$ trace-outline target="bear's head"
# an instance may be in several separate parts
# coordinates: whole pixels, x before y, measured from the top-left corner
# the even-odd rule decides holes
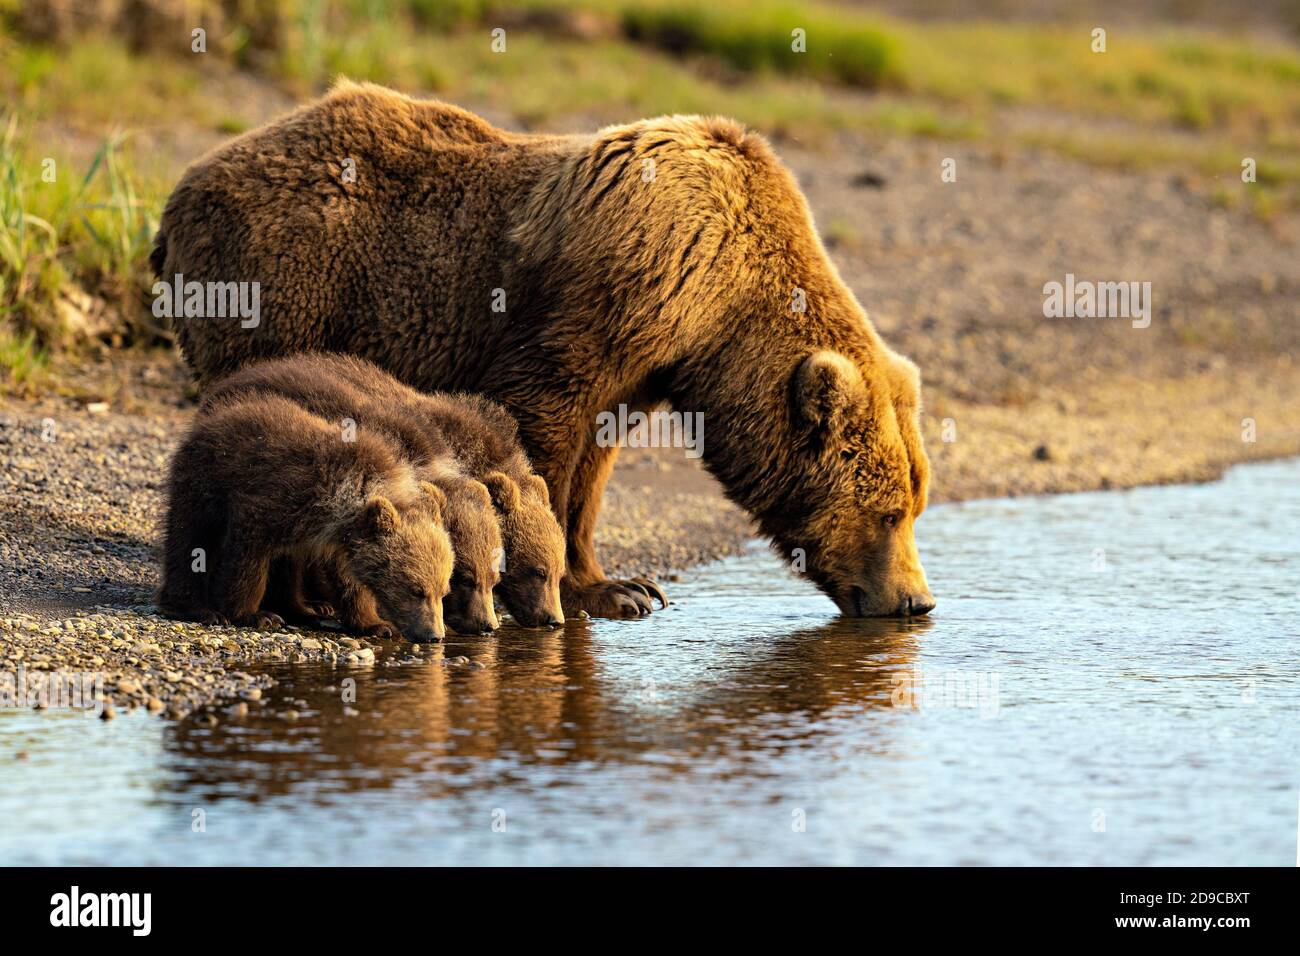
[[[502,472],[491,472],[483,478],[500,517],[500,527],[506,550],[505,565],[497,590],[515,620],[524,627],[558,627],[564,623],[560,592],[560,583],[565,571],[566,544],[564,535],[551,509],[547,484],[540,476],[530,474],[521,486]]]
[[[846,614],[854,616],[914,615],[928,613],[935,605],[917,552],[912,525],[925,508],[929,471],[919,432],[919,382],[914,365],[888,352],[861,366],[834,351],[817,351],[805,357],[794,370],[790,390],[791,425],[794,431],[794,474],[781,521],[774,531],[775,544],[798,563],[802,557],[806,573]]]
[[[445,636],[442,603],[448,593],[453,564],[453,549],[442,519],[446,499],[441,490],[427,482],[419,483],[419,494],[410,506],[399,508],[390,498],[378,495],[367,499],[353,521],[347,555],[347,566],[356,579],[374,593],[381,616],[392,622],[409,641],[418,642],[441,641]]]
[[[442,603],[446,625],[460,634],[484,634],[493,632],[499,625],[493,602],[493,592],[500,579],[500,569],[504,553],[498,518],[487,489],[482,483],[462,476],[443,476],[437,483],[446,495],[446,524],[455,554],[449,593]]]

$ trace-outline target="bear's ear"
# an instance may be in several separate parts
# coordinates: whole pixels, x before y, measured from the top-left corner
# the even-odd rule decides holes
[[[550,507],[549,492],[546,480],[539,475],[533,474],[528,477],[527,482],[528,490],[540,496],[541,500],[548,508]]]
[[[421,481],[419,485],[422,497],[422,505],[432,520],[436,523],[442,523],[447,503],[447,499],[443,490],[433,483],[426,481]]]
[[[364,534],[373,535],[393,534],[401,524],[401,518],[396,508],[390,500],[382,496],[369,499],[363,507],[359,520],[359,526]]]
[[[920,515],[926,507],[929,481],[929,464],[922,440],[920,425],[921,400],[920,395],[920,373],[915,364],[901,355],[889,352],[884,365],[890,384],[895,414],[910,463],[914,517]]]
[[[502,472],[497,471],[486,474],[483,479],[495,508],[504,513],[512,513],[520,507],[520,490],[517,484],[508,476]]]
[[[811,354],[802,361],[794,373],[791,392],[793,417],[797,424],[833,435],[839,432],[850,410],[864,399],[864,383],[860,372],[847,357],[832,351],[819,351]]]

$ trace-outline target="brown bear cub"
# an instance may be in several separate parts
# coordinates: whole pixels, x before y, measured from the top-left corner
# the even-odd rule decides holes
[[[361,427],[394,443],[415,468],[418,477],[437,486],[445,496],[444,518],[455,556],[450,591],[444,602],[444,618],[450,629],[462,634],[489,634],[499,626],[492,595],[501,577],[504,549],[497,515],[486,485],[463,473],[442,436],[414,421],[398,407],[377,400],[327,369],[317,355],[301,355],[252,365],[220,381],[205,393],[201,413],[256,395],[272,395],[291,401],[313,414],[353,429]],[[282,603],[272,609],[287,611],[293,618],[307,621],[329,616],[330,606],[308,598],[306,590],[315,590],[314,598],[329,590],[319,578],[314,589],[304,587],[304,575],[316,570],[300,565],[279,568],[282,586],[275,597]]]
[[[216,384],[204,397],[207,406],[237,395],[268,392],[291,400],[324,418],[364,421],[402,445],[410,459],[418,464],[449,459],[471,481],[479,506],[494,505],[505,559],[498,552],[490,570],[484,569],[483,548],[462,559],[466,541],[481,542],[486,538],[466,509],[449,508],[449,524],[457,557],[452,595],[464,594],[490,580],[517,623],[527,627],[556,627],[564,623],[559,586],[565,570],[565,537],[552,511],[545,481],[535,473],[520,443],[515,420],[503,407],[480,396],[422,392],[409,388],[368,361],[345,355],[307,353],[250,365]],[[458,515],[475,531],[456,534]],[[448,623],[460,631],[449,612]],[[450,501],[455,495],[443,484]]]
[[[171,464],[162,586],[157,603],[167,616],[207,622],[277,628],[284,621],[262,609],[272,560],[286,555],[296,561],[317,560],[332,568],[339,585],[343,623],[360,632],[398,631],[413,642],[437,641],[444,637],[442,601],[448,590],[453,560],[451,543],[442,522],[444,496],[437,487],[421,480],[395,443],[361,428],[353,440],[342,441],[337,426],[280,397],[259,395],[221,405],[197,416]]]

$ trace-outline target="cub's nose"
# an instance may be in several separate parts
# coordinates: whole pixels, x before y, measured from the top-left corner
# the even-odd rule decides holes
[[[928,614],[936,605],[935,600],[930,592],[926,591],[906,595],[900,603],[899,613],[903,615],[916,616]]]

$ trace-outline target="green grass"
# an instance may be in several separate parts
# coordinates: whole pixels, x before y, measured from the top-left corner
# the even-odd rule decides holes
[[[204,80],[198,55],[191,59],[152,57],[146,70],[142,71],[140,59],[132,56],[118,40],[91,36],[65,49],[26,45],[0,34],[0,89],[10,110],[19,110],[36,119],[84,120],[99,125],[139,125],[175,122],[178,116],[195,125],[215,126],[221,118],[199,93]]]
[[[1197,33],[1108,31],[1106,53],[1091,51],[1091,22],[1072,27],[1009,23],[928,23],[907,21],[824,3],[792,3],[774,0],[517,0],[501,6],[538,10],[579,10],[617,22],[627,39],[677,53],[711,55],[737,70],[811,77],[866,89],[885,88],[979,109],[1011,105],[1036,106],[1198,129],[1294,128],[1300,112],[1300,55],[1294,47]],[[806,30],[807,53],[791,50],[791,30]],[[466,1],[456,22],[463,22],[478,5]]]
[[[1112,29],[1104,54],[1091,51],[1088,29],[996,24],[903,26],[903,83],[911,93],[978,107],[1009,104],[1123,118],[1140,123],[1162,123],[1173,127],[1254,133],[1272,128],[1291,127],[1300,111],[1300,54],[1291,48],[1202,35],[1131,35]]]
[[[0,323],[0,373],[4,374],[0,382],[7,390],[21,392],[30,391],[48,370],[50,365],[50,351],[39,345],[35,332],[16,333]]]
[[[623,0],[613,4],[627,38],[677,52],[705,52],[716,55],[735,68],[747,71],[766,71],[809,76],[867,88],[897,87],[901,84],[903,67],[901,46],[897,34],[872,18],[840,9],[765,0],[744,3],[715,0],[704,4],[687,0]]]
[[[129,335],[146,337],[150,330],[141,304],[149,282],[147,257],[165,188],[162,182],[151,183],[145,193],[124,154],[124,138],[121,134],[104,139],[87,166],[77,170],[72,162],[58,156],[44,156],[19,134],[23,126],[15,113],[0,119],[0,319],[16,335],[32,334],[41,347],[63,345],[66,330],[61,327],[55,303],[60,292],[71,280],[125,315]],[[47,168],[53,170],[52,182],[45,179]]]

